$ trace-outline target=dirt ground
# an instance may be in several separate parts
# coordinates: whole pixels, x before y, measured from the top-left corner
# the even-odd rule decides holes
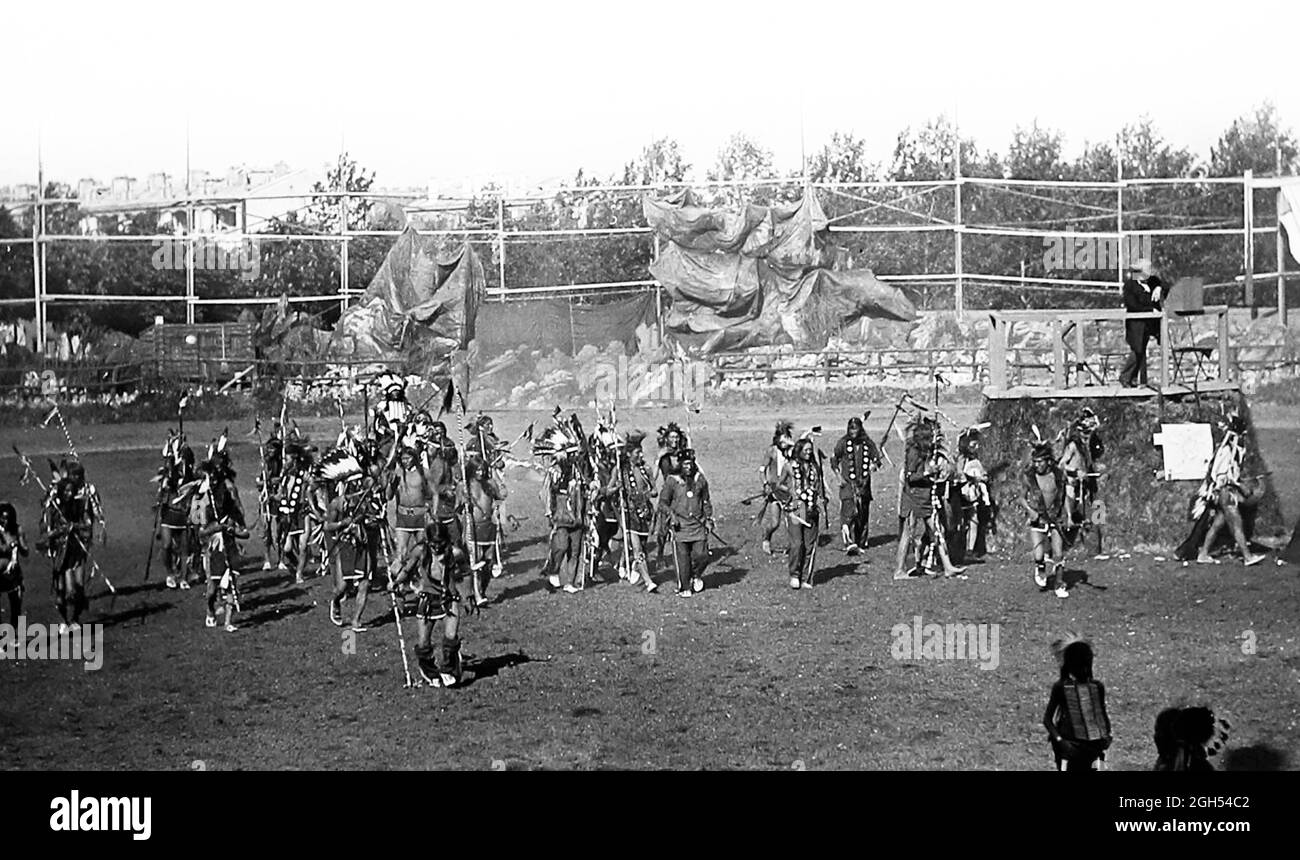
[[[508,509],[521,525],[507,536],[507,572],[491,586],[492,605],[463,625],[475,678],[460,690],[404,689],[396,633],[386,599],[372,598],[354,654],[327,617],[328,581],[294,585],[291,578],[250,566],[242,580],[244,607],[237,633],[205,628],[202,591],[167,591],[159,558],[144,583],[154,485],[149,483],[165,433],[163,424],[72,428],[88,470],[106,502],[112,537],[98,559],[120,592],[113,600],[98,580],[88,620],[105,624],[103,669],[86,672],[78,662],[0,660],[0,734],[7,739],[3,767],[112,769],[445,768],[1048,769],[1051,757],[1040,722],[1056,669],[1047,644],[1068,631],[1092,638],[1114,728],[1111,769],[1146,769],[1153,762],[1152,723],[1159,709],[1180,702],[1207,702],[1233,723],[1233,767],[1295,767],[1300,760],[1300,579],[1294,566],[1184,566],[1152,556],[1070,557],[1074,586],[1069,600],[1036,591],[1026,555],[971,567],[968,581],[892,581],[895,487],[878,475],[870,550],[848,559],[825,534],[816,590],[791,591],[782,559],[763,556],[751,519],[758,509],[738,503],[759,488],[758,469],[777,413],[761,410],[712,411],[707,405],[689,420],[701,463],[711,483],[720,533],[733,547],[715,547],[706,592],[682,601],[667,586],[654,596],[615,580],[577,595],[551,594],[538,576],[546,537],[537,478],[512,469]],[[896,624],[909,628],[919,623],[997,625],[996,666],[970,659],[895,659]],[[1300,514],[1300,413],[1256,406],[1257,431],[1289,524]],[[14,500],[29,534],[35,533],[39,491],[17,485],[22,469],[12,455],[0,460],[0,495]],[[57,622],[44,558],[27,561],[28,622]],[[231,427],[242,495],[251,510],[257,453],[243,425]],[[57,452],[63,439],[56,429],[1,433],[2,451]],[[799,426],[825,424],[827,452],[854,409],[822,407],[799,415]],[[622,423],[650,430],[685,413],[650,410],[621,414]],[[502,412],[496,426],[505,439],[546,415]],[[879,438],[890,410],[877,406],[867,427]],[[208,439],[220,428],[211,423],[189,428],[192,440]],[[316,420],[311,429],[322,442],[338,425]]]

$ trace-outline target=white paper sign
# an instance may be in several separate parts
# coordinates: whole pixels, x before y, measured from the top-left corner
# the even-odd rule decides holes
[[[1161,424],[1161,432],[1152,435],[1154,444],[1163,448],[1164,476],[1165,480],[1200,480],[1205,477],[1213,452],[1211,425],[1204,423],[1194,424]]]

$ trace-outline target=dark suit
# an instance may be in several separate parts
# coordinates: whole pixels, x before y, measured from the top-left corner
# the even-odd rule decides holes
[[[1146,352],[1149,339],[1160,339],[1160,320],[1127,320],[1126,325],[1126,341],[1132,352],[1120,373],[1120,383],[1127,387],[1147,383],[1147,367]],[[1132,279],[1124,281],[1122,294],[1126,313],[1143,313],[1161,310],[1161,302],[1153,300],[1153,289],[1161,285],[1160,280],[1152,275],[1145,283]]]

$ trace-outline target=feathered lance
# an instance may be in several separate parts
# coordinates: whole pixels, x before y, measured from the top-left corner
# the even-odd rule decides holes
[[[501,532],[503,528],[500,513],[500,507],[499,503],[493,503],[492,508],[493,521],[495,526],[494,531],[495,564],[499,566],[503,565],[501,545]],[[480,422],[476,428],[479,439],[480,449],[488,471],[485,477],[490,479],[492,470],[497,462],[497,450],[493,451],[494,456],[489,463],[487,456],[487,444]],[[531,430],[531,425],[525,430],[525,434]],[[511,449],[515,443],[511,443]],[[522,433],[519,438],[523,438]]]
[[[43,427],[48,427],[49,423],[54,417],[58,418],[60,426],[65,437],[66,443],[70,453],[74,459],[79,460],[79,456],[76,450],[60,409],[56,403],[53,408],[42,424]]]
[[[598,513],[591,487],[598,484],[599,467],[595,448],[590,437],[583,433],[575,413],[572,417],[572,425],[577,432],[581,446],[585,449],[588,475],[582,480],[587,529],[583,544],[581,590],[585,590],[587,579],[595,576],[595,556],[599,538],[597,530],[598,522]]]
[[[468,459],[464,431],[465,401],[462,394],[456,390],[454,379],[449,379],[447,392],[443,404],[443,411],[450,409],[455,412],[457,423],[457,451],[461,466],[462,480],[466,495],[465,516],[465,527],[466,547],[469,560],[474,599],[476,604],[482,599],[473,517],[473,507],[468,479],[467,463]]]
[[[46,427],[53,418],[57,417],[71,456],[76,462],[80,459],[65,421],[57,402],[41,426]],[[93,557],[92,547],[93,544],[85,547],[90,565],[90,579],[94,577],[95,573],[99,572],[110,591],[116,594],[116,589],[107,575],[102,572],[98,563]],[[102,503],[98,500],[97,495],[92,501],[92,505],[105,541],[107,537],[106,521],[103,515]]]
[[[408,688],[413,685],[401,622],[401,608],[395,584],[395,575],[388,547],[389,538],[386,514],[382,521],[382,528],[379,540],[379,545],[383,558],[389,586],[388,591],[394,617],[396,633],[398,638],[405,679],[404,686]]]
[[[622,462],[617,428],[616,405],[611,401],[609,412],[610,425],[609,429],[614,438],[615,466],[615,472],[618,491],[618,501],[620,516],[620,528],[622,532],[622,551],[624,567],[631,582],[632,572],[630,549],[630,536],[627,519],[627,495],[622,467]]]

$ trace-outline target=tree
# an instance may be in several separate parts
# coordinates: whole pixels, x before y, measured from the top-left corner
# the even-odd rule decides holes
[[[677,141],[670,138],[659,138],[643,149],[639,159],[625,165],[622,184],[637,185],[654,185],[666,183],[679,183],[684,181],[691,167],[684,159]]]
[[[1297,139],[1290,129],[1283,129],[1276,107],[1270,102],[1265,102],[1251,114],[1240,117],[1234,121],[1211,149],[1210,166],[1211,175],[1221,177],[1242,176],[1249,169],[1257,175],[1272,175],[1276,173],[1279,154],[1283,174],[1294,173],[1297,166]]]
[[[888,177],[897,181],[928,181],[951,179],[954,175],[954,153],[956,149],[957,130],[946,117],[940,116],[916,130],[908,127],[898,134]],[[966,138],[961,141],[961,155],[963,167],[978,161],[978,154],[973,140]]]
[[[833,132],[830,140],[807,161],[808,178],[814,182],[856,183],[873,181],[879,177],[880,164],[867,161],[865,140],[849,133]]]
[[[743,133],[734,133],[719,151],[714,166],[708,173],[707,178],[711,181],[721,181],[725,182],[767,179],[773,177],[773,157],[771,151],[764,148]]]
[[[1137,122],[1126,125],[1120,132],[1123,174],[1125,178],[1175,178],[1192,176],[1197,165],[1194,155],[1184,147],[1174,147],[1164,139],[1149,117],[1143,116]]]
[[[314,193],[337,192],[366,193],[370,191],[375,177],[374,172],[365,170],[347,153],[340,154],[334,166],[328,170],[325,182],[315,182],[312,189]],[[339,198],[320,196],[313,198],[306,211],[305,224],[322,232],[339,232],[340,212]],[[346,202],[348,229],[363,229],[374,202],[364,198],[348,198]]]

